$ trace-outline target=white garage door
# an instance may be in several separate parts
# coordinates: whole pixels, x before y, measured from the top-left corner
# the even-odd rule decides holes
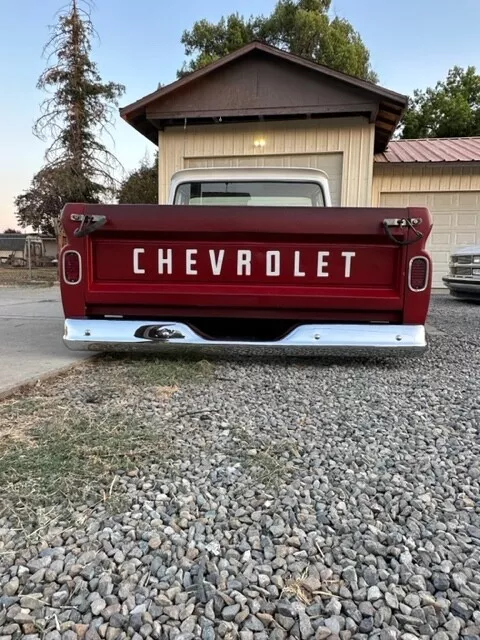
[[[326,153],[324,154],[303,154],[281,155],[264,155],[231,157],[185,158],[185,168],[235,167],[307,167],[320,169],[326,172],[328,176],[333,206],[340,206],[341,202],[342,174],[343,157],[341,153]]]
[[[427,206],[433,215],[433,231],[427,246],[432,255],[433,263],[433,287],[443,287],[442,278],[448,271],[448,262],[450,252],[457,247],[472,244],[480,244],[480,191],[459,192],[421,192],[399,193],[382,193],[380,197],[380,206],[392,207]]]

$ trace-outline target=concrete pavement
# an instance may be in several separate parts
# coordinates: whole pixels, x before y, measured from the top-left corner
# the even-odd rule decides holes
[[[20,288],[0,287],[0,396],[4,395],[20,385],[27,384],[45,376],[55,373],[89,356],[89,354],[70,352],[62,343],[63,327],[63,312],[61,307],[59,286],[44,288],[24,287]]]

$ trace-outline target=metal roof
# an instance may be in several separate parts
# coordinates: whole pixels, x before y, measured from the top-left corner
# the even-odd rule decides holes
[[[434,138],[390,141],[386,151],[375,154],[375,163],[423,163],[446,162],[480,162],[480,137],[466,137],[462,138]]]

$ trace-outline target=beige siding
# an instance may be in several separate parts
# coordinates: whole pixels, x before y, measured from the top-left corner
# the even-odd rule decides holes
[[[381,195],[386,193],[460,191],[480,190],[480,166],[462,166],[458,167],[446,166],[404,166],[395,164],[387,165],[374,164],[372,206],[380,206]]]
[[[159,134],[159,203],[167,202],[170,179],[174,172],[189,166],[198,166],[202,159],[208,164],[216,160],[224,164],[226,158],[265,158],[264,163],[272,164],[277,157],[279,166],[316,166],[322,169],[322,162],[330,162],[332,154],[341,154],[341,175],[336,170],[334,189],[340,193],[340,204],[344,206],[369,206],[371,202],[373,159],[374,125],[362,118],[332,119],[320,121],[304,121],[269,123],[254,123],[247,125],[222,125],[206,127],[190,127],[169,129]],[[254,141],[262,138],[265,142],[264,147],[256,147]],[[320,157],[312,161],[312,155]],[[329,153],[329,158],[322,156]]]

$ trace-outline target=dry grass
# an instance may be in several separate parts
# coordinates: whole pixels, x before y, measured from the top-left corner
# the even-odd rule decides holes
[[[15,517],[19,523],[34,520],[34,514],[61,507],[62,513],[72,512],[76,505],[109,502],[114,506],[117,499],[122,499],[120,483],[116,482],[118,471],[127,472],[139,469],[150,460],[160,463],[175,455],[174,439],[158,427],[158,423],[134,410],[132,414],[125,411],[126,406],[132,407],[148,386],[166,407],[183,383],[207,380],[212,367],[207,362],[164,361],[147,358],[124,359],[111,357],[85,364],[81,371],[68,373],[62,378],[0,402],[0,485],[2,492],[0,516]],[[63,392],[70,386],[80,391],[84,398],[84,405]],[[101,390],[99,397],[92,398],[92,389],[98,386]]]
[[[317,596],[324,598],[339,598],[339,596],[328,591],[327,588],[323,589],[312,589],[308,580],[308,569],[307,567],[301,577],[294,579],[288,579],[282,592],[282,595],[295,598],[307,606],[310,605]],[[333,583],[338,581],[329,581]]]
[[[52,286],[58,279],[57,268],[53,267],[37,268],[32,268],[31,277],[28,268],[20,267],[9,267],[4,265],[0,265],[0,286]]]
[[[105,495],[105,488],[110,485],[117,470],[121,468],[127,470],[135,468],[143,458],[150,456],[153,450],[161,450],[161,435],[142,422],[130,419],[120,412],[100,413],[94,406],[86,408],[80,413],[71,406],[59,404],[55,398],[42,399],[26,397],[6,404],[0,411],[0,484],[3,498],[2,503],[7,511],[14,508],[17,513],[25,513],[61,503],[96,502]]]
[[[232,452],[235,457],[239,458],[243,466],[255,482],[269,489],[276,489],[295,471],[296,467],[292,462],[286,461],[282,454],[287,452],[291,458],[299,458],[300,454],[292,441],[285,439],[274,443],[251,434],[245,429],[237,426],[233,431]]]

